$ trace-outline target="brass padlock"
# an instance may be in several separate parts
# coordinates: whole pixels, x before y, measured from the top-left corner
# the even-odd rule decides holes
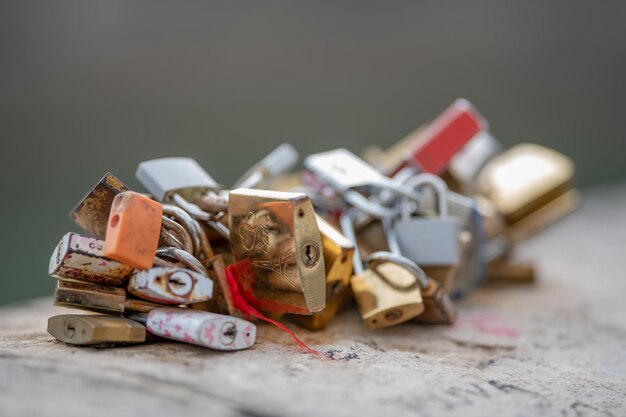
[[[353,224],[355,211],[352,209],[344,213],[340,218],[340,222],[343,233],[355,246],[353,262],[354,274],[351,278],[350,284],[364,324],[369,328],[379,328],[393,326],[407,321],[421,314],[425,309],[417,283],[418,278],[412,271],[401,265],[387,261],[376,266],[376,270],[368,268],[364,269],[356,242],[356,238]]]
[[[115,261],[103,255],[104,241],[70,232],[64,235],[52,254],[49,265],[49,274],[57,278],[90,282],[103,285],[120,286],[126,282],[133,271],[134,267]]]
[[[93,188],[77,205],[69,214],[69,217],[79,226],[92,235],[100,239],[104,239],[108,224],[109,213],[114,199],[116,195],[129,189],[124,183],[109,172],[107,172]]]
[[[68,344],[79,345],[93,345],[107,343],[143,343],[146,339],[146,328],[140,324],[132,320],[121,317],[105,315],[58,315],[49,318],[47,329],[48,333],[57,339]]]
[[[107,314],[121,314],[126,310],[142,312],[148,312],[154,308],[163,307],[161,305],[145,301],[126,298],[126,293],[122,288],[118,288],[80,282],[58,280],[54,295],[54,305],[99,312]]]
[[[498,211],[502,214],[507,225],[512,225],[571,189],[574,175],[574,166],[571,160],[565,156],[555,151],[539,145],[526,143],[515,146],[493,159],[484,167],[477,179],[478,191],[492,202]]]
[[[249,262],[252,274],[249,278],[240,283],[242,290],[253,298],[258,309],[268,311],[277,311],[298,314],[309,314],[321,311],[325,304],[325,271],[320,234],[311,202],[305,194],[246,189],[238,189],[230,192],[229,203],[230,245],[235,262]]]
[[[354,254],[354,247],[346,237],[344,236],[321,216],[316,215],[318,226],[320,231],[323,250],[324,261],[326,272],[326,306],[322,311],[309,316],[294,316],[296,323],[312,330],[320,330],[326,327],[330,323],[346,301],[349,299],[349,284],[353,268],[352,261]]]

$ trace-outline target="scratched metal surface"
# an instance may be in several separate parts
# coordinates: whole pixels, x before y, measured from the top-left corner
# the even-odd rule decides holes
[[[381,331],[368,331],[361,326],[355,311],[345,312],[325,333],[299,332],[305,340],[333,357],[325,360],[299,353],[284,334],[261,325],[259,343],[251,350],[235,353],[219,353],[192,346],[171,343],[110,349],[78,348],[61,345],[44,332],[47,316],[68,311],[51,307],[49,298],[0,310],[0,416],[128,415],[339,416],[421,415],[478,416],[490,415],[511,416],[617,416],[626,415],[626,281],[623,266],[626,246],[626,185],[587,193],[581,210],[520,247],[519,258],[536,260],[541,272],[541,280],[536,286],[479,290],[461,305],[460,323],[453,328],[406,325]],[[30,279],[48,279],[43,269],[40,277]]]

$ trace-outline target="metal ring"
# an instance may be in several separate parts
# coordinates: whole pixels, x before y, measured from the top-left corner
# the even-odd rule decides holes
[[[360,193],[354,190],[348,190],[343,195],[344,199],[350,204],[361,211],[373,217],[378,218],[395,217],[400,214],[400,208],[397,206],[390,208],[382,205],[366,197]]]
[[[188,252],[193,252],[193,243],[192,239],[190,235],[184,227],[178,223],[165,216],[162,216],[162,229],[165,235],[167,235],[168,232],[181,243],[180,249],[184,250]]]
[[[156,253],[157,257],[155,260],[155,265],[162,265],[165,263],[166,266],[171,266],[171,264],[165,260],[159,258],[166,257],[175,259],[184,264],[190,269],[191,269],[208,277],[208,272],[205,267],[201,264],[199,260],[189,253],[179,249],[172,247],[167,247],[165,248],[158,248]]]
[[[429,285],[429,281],[424,271],[413,261],[401,255],[385,251],[378,251],[370,254],[366,259],[368,266],[373,270],[378,273],[381,278],[389,285],[394,288],[401,290],[407,290],[413,288],[417,284],[423,289],[427,289]],[[385,263],[394,263],[408,270],[415,277],[415,281],[410,285],[402,287],[390,282],[388,278],[378,271],[378,267]]]

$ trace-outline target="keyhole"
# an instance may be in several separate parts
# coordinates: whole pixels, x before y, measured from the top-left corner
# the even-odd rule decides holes
[[[303,262],[306,267],[311,267],[317,263],[319,259],[320,255],[319,249],[315,245],[309,244],[303,248],[301,256]]]
[[[168,287],[171,292],[176,295],[181,296],[188,294],[192,289],[193,285],[193,281],[191,277],[187,272],[181,271],[177,271],[170,275],[168,282]]]
[[[64,331],[65,336],[70,339],[75,335],[75,330],[76,330],[73,324],[73,323],[66,322],[65,326]]]
[[[337,280],[331,283],[331,294],[333,295],[337,295],[343,288],[343,282],[339,281],[341,280]]]
[[[390,322],[395,321],[401,318],[403,314],[404,313],[400,310],[396,309],[390,311],[385,314],[385,319]]]
[[[115,228],[118,224],[120,219],[120,216],[117,214],[113,216],[110,221],[110,226],[111,228]]]

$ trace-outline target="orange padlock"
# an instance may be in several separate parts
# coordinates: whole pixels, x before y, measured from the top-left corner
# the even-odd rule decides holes
[[[139,269],[148,269],[152,267],[159,241],[161,228],[163,210],[161,204],[136,192],[128,191],[119,194],[115,197],[111,208],[104,246],[104,255],[115,260]]]

